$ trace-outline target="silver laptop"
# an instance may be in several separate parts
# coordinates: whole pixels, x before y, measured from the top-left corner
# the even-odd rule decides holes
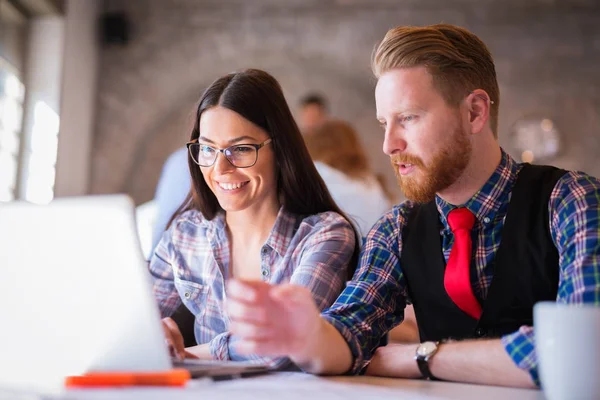
[[[22,202],[0,203],[0,372],[0,387],[49,392],[61,391],[66,375],[77,375],[92,371],[158,371],[172,368],[172,361],[166,348],[158,310],[151,291],[150,275],[140,249],[134,217],[134,205],[126,195],[108,195],[57,199],[45,207]],[[247,363],[195,362],[191,369],[193,376],[239,374],[265,371],[266,367]]]

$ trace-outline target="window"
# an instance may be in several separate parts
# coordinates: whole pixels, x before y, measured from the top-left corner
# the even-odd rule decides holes
[[[48,105],[44,101],[39,101],[35,104],[34,111],[34,118],[30,146],[26,146],[23,157],[27,164],[24,186],[25,185],[24,199],[33,203],[42,204],[50,203],[54,196],[54,190],[59,128],[59,115]]]
[[[39,7],[43,2],[25,2],[0,0],[0,201],[10,201],[16,199],[42,204],[50,202],[54,196],[55,171],[58,145],[59,121],[58,109],[60,92],[60,77],[62,65],[63,21],[58,18],[44,18],[48,11],[29,9]]]
[[[23,117],[23,105],[25,89],[15,70],[10,66],[6,60],[0,57],[0,201],[9,201],[16,198],[17,180],[17,175],[19,160],[20,137]]]

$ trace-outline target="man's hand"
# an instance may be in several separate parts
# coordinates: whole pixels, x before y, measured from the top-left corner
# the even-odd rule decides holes
[[[406,378],[417,378],[421,377],[415,358],[416,351],[418,344],[390,344],[390,345],[378,348],[375,352],[366,371],[366,375]]]
[[[236,350],[242,353],[275,356],[287,356],[297,361],[302,360],[306,355],[306,351],[311,345],[311,339],[317,339],[319,330],[323,322],[318,309],[309,290],[303,287],[289,284],[277,286],[258,281],[250,281],[232,280],[228,286],[228,312],[231,319],[231,332],[241,339],[236,344]]]

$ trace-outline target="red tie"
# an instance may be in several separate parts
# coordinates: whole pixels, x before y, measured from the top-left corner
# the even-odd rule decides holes
[[[473,318],[479,320],[481,313],[481,307],[473,293],[470,282],[470,262],[472,250],[471,230],[475,221],[475,217],[467,208],[458,208],[451,211],[448,215],[448,223],[454,235],[454,242],[446,267],[444,279],[445,288],[449,296],[460,309]]]

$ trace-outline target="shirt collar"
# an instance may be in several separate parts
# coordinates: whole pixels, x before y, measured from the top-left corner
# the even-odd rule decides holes
[[[300,217],[286,211],[283,206],[279,210],[273,227],[265,243],[265,245],[270,247],[281,256],[285,255],[296,230],[297,221]],[[227,243],[226,224],[224,212],[220,211],[211,221],[206,221],[207,228],[207,235],[213,244]]]
[[[447,217],[450,211],[459,207],[464,207],[470,210],[476,217],[477,221],[494,221],[496,216],[502,205],[508,203],[511,190],[519,170],[521,166],[502,149],[501,161],[490,177],[478,192],[471,198],[462,205],[458,206],[453,205],[447,202],[437,195],[435,199],[440,219],[444,226],[448,229]]]
[[[265,245],[270,247],[281,256],[285,255],[296,230],[298,218],[300,217],[290,213],[282,206],[279,211],[274,225],[265,243]]]
[[[219,211],[212,220],[204,220],[205,225],[207,229],[206,231],[207,237],[212,244],[214,246],[221,243],[227,243],[226,225],[224,211]]]

